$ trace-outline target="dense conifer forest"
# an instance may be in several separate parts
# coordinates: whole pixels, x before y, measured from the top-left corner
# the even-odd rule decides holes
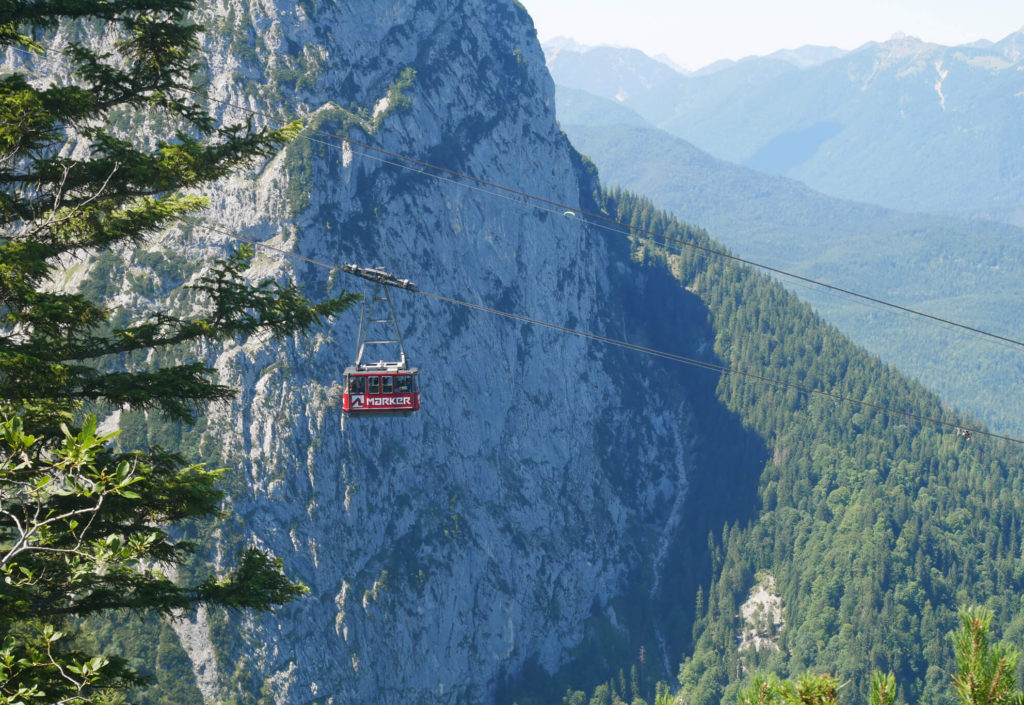
[[[966,442],[951,428],[900,415],[815,396],[730,373],[717,382],[716,396],[765,442],[770,454],[757,481],[756,511],[747,520],[723,525],[706,538],[710,580],[694,594],[681,594],[677,637],[683,657],[673,690],[688,705],[731,703],[756,670],[764,670],[789,678],[809,671],[832,674],[845,686],[838,691],[838,702],[861,703],[870,690],[873,671],[892,671],[900,700],[912,703],[953,704],[956,700],[950,675],[957,668],[949,636],[961,605],[984,604],[992,611],[997,628],[1010,642],[1019,643],[1022,632],[1024,476],[1019,445],[982,436]],[[656,242],[633,231],[633,257],[670,270],[682,285],[702,299],[715,334],[712,360],[734,370],[788,382],[955,424],[974,425],[945,407],[937,397],[851,344],[807,307],[762,275],[694,249]],[[679,222],[642,197],[616,189],[600,196],[604,213],[637,229],[658,233],[706,247],[716,247],[705,232]],[[740,607],[761,575],[771,574],[784,609],[785,624],[768,647],[739,651]],[[628,701],[634,690],[618,686],[614,670],[589,703]],[[709,442],[727,444],[733,440],[722,436]],[[717,501],[713,494],[698,501]]]

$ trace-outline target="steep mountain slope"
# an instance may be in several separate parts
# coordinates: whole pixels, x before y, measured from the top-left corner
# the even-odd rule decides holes
[[[125,445],[162,442],[238,468],[229,492],[235,520],[203,528],[212,562],[250,542],[281,556],[290,574],[310,587],[310,596],[267,617],[208,613],[172,623],[204,699],[280,702],[484,702],[528,661],[554,672],[582,640],[587,620],[617,621],[612,602],[639,585],[646,599],[658,598],[668,543],[678,542],[692,470],[716,464],[753,470],[765,455],[764,445],[721,408],[695,413],[693,397],[713,405],[713,381],[664,377],[663,366],[573,337],[529,328],[418,296],[396,296],[408,351],[422,371],[424,411],[410,419],[341,420],[340,373],[353,358],[358,316],[347,316],[310,343],[280,345],[257,339],[182,354],[209,361],[241,396],[230,405],[212,408],[198,431],[182,434],[154,418],[114,414],[104,423],[123,428]],[[69,275],[70,285],[106,296],[114,306],[193,305],[178,288],[225,251],[224,229],[320,261],[384,266],[424,289],[588,330],[643,339],[663,324],[634,313],[665,280],[631,266],[626,240],[597,237],[579,222],[402,168],[330,135],[343,136],[590,209],[597,182],[554,123],[554,91],[529,19],[517,2],[421,0],[388,9],[357,3],[324,4],[276,2],[213,5],[201,20],[211,28],[203,47],[214,110],[227,123],[250,117],[227,104],[285,117],[308,116],[309,132],[260,169],[212,190],[209,220],[179,229],[143,252],[106,254]],[[336,273],[260,251],[254,277],[290,271],[315,295],[343,284]],[[690,461],[691,445],[709,423],[733,430],[738,442]],[[682,344],[695,351],[710,335],[706,320],[695,313]],[[657,632],[652,614],[621,621],[626,645],[635,634]],[[678,323],[700,307],[683,295],[680,308],[665,317]],[[166,702],[181,672],[156,673]]]
[[[1024,629],[1019,597],[1024,586],[1024,557],[1021,552],[1024,474],[1022,445],[979,437],[972,443],[933,423],[919,424],[917,414],[953,421],[939,400],[856,348],[765,277],[688,247],[674,255],[654,243],[640,243],[642,257],[666,263],[685,286],[705,301],[715,329],[714,352],[731,369],[868,400],[868,405],[838,404],[820,394],[811,395],[729,374],[718,383],[717,396],[769,445],[773,455],[759,472],[756,511],[748,520],[726,524],[710,539],[714,578],[693,597],[698,619],[679,674],[683,702],[707,705],[734,700],[738,685],[757,668],[792,675],[808,670],[833,674],[845,683],[839,702],[864,703],[872,669],[893,670],[905,702],[956,703],[948,684],[956,666],[947,636],[955,623],[958,604],[986,604],[996,611],[1005,636],[1018,644]],[[606,193],[605,210],[617,220],[706,246],[715,244],[702,234],[627,192]],[[758,620],[752,597],[767,592],[761,603],[783,611],[781,620],[763,609]],[[900,411],[879,414],[875,402]]]
[[[562,52],[549,64],[557,83],[623,101],[655,126],[687,140],[718,157],[803,181],[814,189],[836,196],[900,209],[986,217],[1024,225],[1021,203],[1024,190],[1024,127],[1019,120],[1024,84],[1020,47],[1023,36],[1018,32],[991,46],[944,47],[905,37],[868,45],[830,61],[802,69],[772,56],[745,61],[707,75],[677,76],[649,86],[616,85],[612,91],[591,80],[592,54]]]
[[[793,180],[770,176],[718,160],[683,141],[650,127],[638,127],[623,106],[575,90],[558,87],[559,119],[576,146],[596,162],[605,181],[645,194],[686,221],[699,224],[746,258],[945,317],[963,320],[979,328],[1018,339],[1024,334],[1024,312],[1017,303],[1024,297],[1024,232],[1009,225],[898,212],[823,196]],[[885,311],[802,285],[794,290],[851,337],[960,406],[974,412],[1003,431],[1024,432],[1024,388],[1016,384],[1024,370],[1024,359],[1016,349],[894,312]],[[629,120],[630,126],[610,124]]]
[[[724,634],[734,629],[725,603],[750,587],[749,556],[734,556],[733,527],[752,527],[780,505],[776,472],[823,479],[825,486],[784,486],[790,497],[812,505],[824,492],[834,513],[855,495],[833,494],[818,459],[849,456],[857,468],[893,478],[896,461],[916,463],[924,483],[961,470],[970,481],[991,469],[994,492],[1021,480],[1019,459],[984,441],[963,449],[952,433],[880,413],[678,365],[402,292],[396,299],[408,350],[423,377],[424,410],[410,419],[341,420],[339,378],[352,356],[358,320],[347,316],[311,342],[278,344],[256,338],[181,354],[215,364],[223,382],[242,390],[237,401],[214,408],[195,431],[169,428],[154,417],[112,414],[105,423],[125,429],[124,444],[160,442],[238,467],[229,490],[233,519],[194,529],[213,563],[249,542],[273,551],[311,589],[308,597],[271,615],[201,614],[171,623],[202,697],[248,703],[484,703],[517,698],[524,674],[559,672],[605,679],[644,645],[653,671],[671,673],[689,646],[694,613]],[[481,183],[402,169],[345,137],[563,202],[575,210],[596,210],[712,245],[704,233],[674,223],[634,197],[600,194],[592,167],[573,150],[555,123],[554,90],[528,17],[518,2],[502,0],[422,0],[381,8],[362,3],[232,2],[210,6],[205,51],[212,98],[271,114],[309,116],[307,134],[265,165],[210,192],[213,204],[207,221],[180,228],[142,252],[110,253],[69,270],[69,286],[95,290],[122,306],[192,305],[179,288],[224,251],[223,229],[323,262],[381,265],[433,292],[760,373],[966,424],[936,399],[852,346],[776,284],[756,274],[696,255],[667,256],[639,241],[509,196],[489,197]],[[1006,545],[967,544],[972,568],[1005,567],[1019,542],[1021,507],[1011,501],[981,508],[951,490],[943,499],[960,520],[950,531],[982,521],[1006,528]],[[263,251],[253,275],[270,276],[289,270],[315,295],[340,285],[340,274]],[[992,586],[970,574],[980,599],[1019,593],[1021,577],[1012,573]],[[937,570],[957,571],[960,559],[942,535],[935,544]],[[941,629],[957,597],[927,585]],[[893,626],[872,634],[871,649],[889,659],[888,638],[907,639]],[[181,702],[168,694],[183,671],[157,672],[164,702]],[[879,620],[881,608],[872,602],[857,615],[857,626]],[[885,600],[908,589],[903,575],[882,586]],[[249,116],[216,101],[212,105],[228,123]],[[779,585],[801,584],[803,562],[779,579]],[[715,586],[714,614],[696,598]],[[808,622],[799,611],[786,620],[797,631]],[[899,671],[906,679],[922,678],[916,666]],[[165,630],[155,651],[169,655]]]
[[[642,378],[621,374],[621,360],[577,339],[529,330],[420,299],[399,301],[408,350],[423,371],[424,412],[409,420],[341,421],[337,382],[352,353],[357,321],[349,317],[309,349],[268,349],[253,341],[220,354],[217,367],[244,396],[216,422],[230,433],[224,457],[244,457],[248,481],[232,499],[247,537],[273,549],[312,590],[312,597],[272,618],[231,623],[230,654],[247,654],[246,667],[234,675],[218,660],[219,678],[209,690],[269,691],[281,703],[332,697],[337,701],[478,702],[530,657],[553,670],[581,637],[584,620],[624,589],[629,578],[658,568],[647,534],[675,531],[687,484],[686,430],[671,421],[686,408],[686,394],[653,388],[639,398],[629,392]],[[239,71],[265,79],[301,112],[316,112],[320,131],[350,135],[378,146],[575,205],[594,189],[554,122],[552,88],[527,15],[513,2],[416,2],[384,12],[366,4],[249,6],[234,32],[251,25],[273,40]],[[218,220],[319,259],[377,264],[414,279],[421,288],[593,330],[621,327],[623,311],[603,310],[612,286],[612,253],[573,223],[319,144],[297,143],[262,174],[258,183],[227,192],[217,207]],[[275,74],[303,70],[315,58],[313,85],[274,83]],[[238,54],[227,41],[213,45],[212,65],[230,66]],[[244,86],[229,81],[218,96],[241,103]],[[408,67],[416,72],[399,99],[390,89]],[[333,104],[363,108],[371,117],[361,123]],[[309,287],[326,286],[327,273],[306,271]],[[272,92],[260,90],[251,100],[274,110]]]

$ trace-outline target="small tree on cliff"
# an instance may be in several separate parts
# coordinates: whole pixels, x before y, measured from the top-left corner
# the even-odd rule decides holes
[[[184,318],[167,311],[113,325],[111,313],[83,296],[61,292],[51,284],[58,266],[112,247],[135,245],[205,206],[203,198],[183,193],[275,152],[297,129],[256,129],[250,124],[218,128],[192,91],[198,28],[187,19],[193,0],[0,0],[0,47],[19,58],[46,53],[43,38],[70,22],[104,35],[104,50],[71,41],[64,52],[62,79],[17,69],[0,76],[0,551],[0,703],[100,702],[110,692],[143,682],[123,660],[75,650],[72,619],[109,610],[149,611],[164,614],[205,604],[264,610],[300,595],[305,589],[284,577],[279,560],[254,549],[243,551],[233,571],[179,586],[164,574],[194,548],[167,533],[173,523],[216,513],[221,495],[215,486],[223,471],[185,463],[176,455],[157,449],[132,454],[115,451],[90,417],[76,424],[82,404],[159,412],[173,421],[191,423],[206,402],[230,397],[233,391],[212,381],[212,370],[197,362],[142,368],[130,364],[156,350],[262,332],[281,337],[305,331],[351,305],[355,297],[346,294],[314,304],[290,281],[249,282],[244,274],[253,252],[245,247],[228,256],[191,287],[192,314]],[[154,144],[136,143],[110,126],[148,115],[178,128]]]

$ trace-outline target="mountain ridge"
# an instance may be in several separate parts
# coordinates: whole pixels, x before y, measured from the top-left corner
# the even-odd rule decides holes
[[[803,69],[771,57],[739,62],[710,74],[673,77],[646,85],[596,81],[593,76],[613,59],[562,53],[549,66],[557,82],[626,104],[654,125],[720,158],[797,179],[828,195],[902,210],[987,218],[1019,225],[1024,223],[1020,195],[1024,190],[1024,135],[1016,117],[1024,87],[1024,74],[1016,69],[1022,57],[1020,34],[1012,34],[990,47],[946,47],[907,37],[868,43],[835,59]]]

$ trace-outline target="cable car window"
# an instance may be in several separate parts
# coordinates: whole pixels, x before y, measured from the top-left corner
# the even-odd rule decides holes
[[[386,394],[393,394],[393,377],[389,376],[383,376],[381,379],[381,393]]]
[[[379,394],[379,376],[369,376],[369,394]]]
[[[350,378],[349,387],[349,392],[353,394],[365,394],[365,378],[360,376],[355,376]]]
[[[395,378],[395,393],[400,394],[406,394],[412,392],[410,381],[410,377],[406,375],[400,375]]]

